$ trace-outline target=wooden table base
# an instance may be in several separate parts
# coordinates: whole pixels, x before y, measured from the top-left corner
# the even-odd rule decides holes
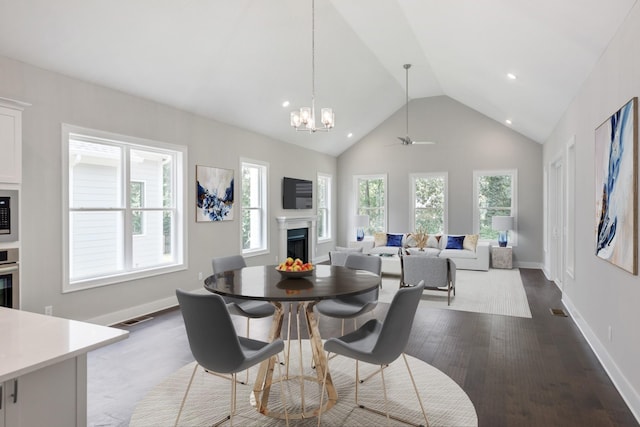
[[[297,315],[298,331],[298,340],[300,348],[300,375],[289,376],[290,334],[288,338],[285,364],[287,372],[285,376],[274,381],[273,376],[276,360],[275,356],[266,360],[260,364],[254,387],[254,394],[258,412],[270,417],[282,419],[300,419],[317,417],[320,410],[324,413],[335,405],[338,397],[329,372],[327,360],[314,311],[315,301],[301,302],[298,307]],[[289,381],[300,380],[301,394],[301,411],[293,413],[289,412],[270,410],[268,404],[271,387],[274,382]],[[312,352],[316,375],[315,377],[304,375],[303,370],[300,331],[300,306],[304,309],[305,316]],[[304,398],[304,381],[310,381],[322,384],[326,372],[326,388],[327,398],[323,399],[324,403],[321,409],[318,401],[315,406],[309,408]],[[280,338],[283,323],[284,311],[280,302],[272,302],[276,308],[269,336],[270,341]],[[289,310],[289,332],[291,327],[291,309]]]

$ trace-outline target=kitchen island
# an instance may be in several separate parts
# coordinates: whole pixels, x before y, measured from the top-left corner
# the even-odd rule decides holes
[[[62,426],[87,426],[87,352],[127,338],[128,332],[120,329],[0,307],[0,427],[34,426],[39,425]]]

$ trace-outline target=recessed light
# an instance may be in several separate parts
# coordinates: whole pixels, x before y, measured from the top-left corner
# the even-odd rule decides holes
[[[282,103],[282,107],[285,108],[289,106],[290,104],[291,103],[287,100],[286,100]]]
[[[353,136],[353,132],[352,134],[351,132],[347,134],[347,137],[350,138]]]
[[[509,119],[506,119],[505,122],[507,125],[511,125],[512,123],[513,122]]]
[[[516,75],[512,73],[508,73],[507,76],[508,78],[512,80],[516,80],[517,78],[517,76]]]

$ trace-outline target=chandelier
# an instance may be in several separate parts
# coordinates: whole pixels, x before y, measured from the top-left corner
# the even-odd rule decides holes
[[[334,113],[331,108],[321,108],[320,121],[322,127],[316,127],[315,102],[315,0],[311,1],[312,20],[311,35],[312,80],[312,88],[311,107],[303,107],[296,111],[291,112],[290,119],[290,124],[297,131],[304,131],[312,133],[319,131],[325,132],[334,127],[335,121]]]

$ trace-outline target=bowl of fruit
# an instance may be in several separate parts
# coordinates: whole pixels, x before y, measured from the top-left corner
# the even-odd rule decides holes
[[[285,261],[276,266],[276,270],[285,278],[300,278],[314,274],[314,267],[312,263],[308,262],[306,263],[298,258],[294,259],[292,257],[288,257]]]

